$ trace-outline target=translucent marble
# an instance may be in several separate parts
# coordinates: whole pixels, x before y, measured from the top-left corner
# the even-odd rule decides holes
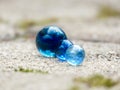
[[[38,49],[38,50],[40,53],[41,54],[46,57],[55,57],[56,56],[55,53],[58,48],[61,44],[61,42],[65,39],[67,39],[67,37],[63,30],[60,28],[56,26],[48,26],[44,27],[40,32],[39,31],[36,37],[36,45]]]
[[[59,61],[63,62],[66,61],[65,54],[66,51],[68,47],[69,47],[74,44],[70,41],[68,40],[63,40],[56,53],[56,57],[60,60]]]
[[[83,48],[78,45],[73,45],[71,46],[66,50],[65,57],[68,63],[74,66],[76,66],[80,65],[83,61],[85,57],[85,52]]]

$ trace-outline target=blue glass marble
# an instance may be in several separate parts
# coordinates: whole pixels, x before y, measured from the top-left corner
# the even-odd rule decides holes
[[[65,33],[64,33],[62,29],[56,26],[48,26],[44,27],[37,35],[36,38],[36,45],[38,49],[38,50],[43,56],[48,57],[55,57],[56,56],[55,53],[58,48],[61,44],[61,42],[65,39],[67,39],[67,37]]]
[[[83,61],[85,57],[85,52],[83,48],[82,48],[78,45],[73,45],[71,46],[66,50],[65,57],[68,63],[74,66],[80,65]]]
[[[74,44],[70,41],[68,40],[63,40],[56,53],[56,57],[60,60],[59,61],[63,62],[66,61],[65,54],[66,51],[68,47],[69,47]]]

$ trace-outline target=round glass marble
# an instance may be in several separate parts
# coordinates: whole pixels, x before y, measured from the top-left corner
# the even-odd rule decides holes
[[[61,44],[61,42],[65,39],[67,39],[67,37],[63,30],[60,28],[56,26],[48,26],[44,27],[37,35],[36,38],[36,45],[38,49],[38,50],[43,56],[48,57],[55,57],[56,56],[55,53],[58,48]]]
[[[80,65],[83,61],[85,57],[85,52],[83,48],[78,45],[73,45],[71,46],[66,50],[65,57],[68,63],[74,66]]]
[[[60,60],[59,61],[63,62],[66,61],[65,54],[66,51],[68,47],[69,47],[74,44],[70,41],[68,40],[63,40],[56,53],[56,57]]]

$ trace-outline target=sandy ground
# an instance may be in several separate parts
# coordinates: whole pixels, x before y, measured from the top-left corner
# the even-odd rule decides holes
[[[98,7],[102,5],[109,5],[113,6],[117,9],[120,9],[119,2],[120,4],[120,0],[91,0],[92,1],[86,0],[60,0],[56,2],[56,0],[33,0],[18,0],[0,0],[0,18],[8,21],[8,23],[3,23],[5,22],[0,23],[0,90],[57,90],[70,90],[71,85],[75,85],[74,84],[72,79],[78,76],[83,77],[87,77],[91,75],[98,74],[108,77],[114,80],[120,80],[120,18],[111,18],[103,20],[96,20],[96,14],[98,11]],[[16,33],[24,33],[18,30],[15,26],[16,22],[22,19],[41,19],[47,17],[55,17],[59,18],[59,21],[53,24],[59,26],[64,29],[70,40],[75,44],[81,45],[85,49],[86,57],[84,61],[80,66],[76,67],[72,66],[67,63],[58,62],[58,60],[53,58],[46,58],[41,56],[38,52],[35,45],[35,38],[30,39],[16,38]],[[81,90],[120,90],[120,83],[112,88],[98,87],[89,88],[89,86],[81,85]],[[16,72],[14,71],[17,69],[20,67],[27,69],[40,70],[48,73],[49,74],[38,73],[30,72],[32,73]],[[36,33],[44,26],[41,26],[32,28],[33,32]]]
[[[109,77],[113,79],[118,80],[120,79],[120,46],[119,44],[105,43],[95,43],[79,41],[72,41],[75,43],[83,46],[86,52],[86,57],[82,65],[81,65],[77,67],[72,66],[66,63],[62,63],[57,61],[59,60],[50,58],[52,59],[42,57],[37,51],[35,45],[36,44],[31,43],[34,41],[30,41],[18,40],[16,41],[4,42],[0,44],[0,51],[3,51],[1,52],[0,53],[0,78],[1,76],[0,82],[0,86],[1,90],[27,90],[31,89],[31,88],[35,90],[69,90],[70,85],[72,85],[72,79],[77,76],[81,76],[83,77],[88,76],[94,74],[101,74],[105,76]],[[46,71],[50,74],[44,75],[45,74],[26,73],[14,72],[14,70],[19,68],[20,67],[32,69]],[[111,90],[119,90],[119,86],[115,86],[117,87],[111,88]],[[85,88],[88,89],[88,87]],[[95,89],[98,90],[98,89],[99,88]]]

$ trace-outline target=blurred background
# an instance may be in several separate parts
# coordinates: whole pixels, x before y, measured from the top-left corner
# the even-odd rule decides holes
[[[5,41],[14,40],[22,38],[27,39],[34,39],[36,35],[37,32],[43,27],[47,25],[56,25],[60,27],[67,33],[71,40],[80,40],[96,42],[105,42],[120,43],[120,0],[33,0],[0,0],[0,41]]]

